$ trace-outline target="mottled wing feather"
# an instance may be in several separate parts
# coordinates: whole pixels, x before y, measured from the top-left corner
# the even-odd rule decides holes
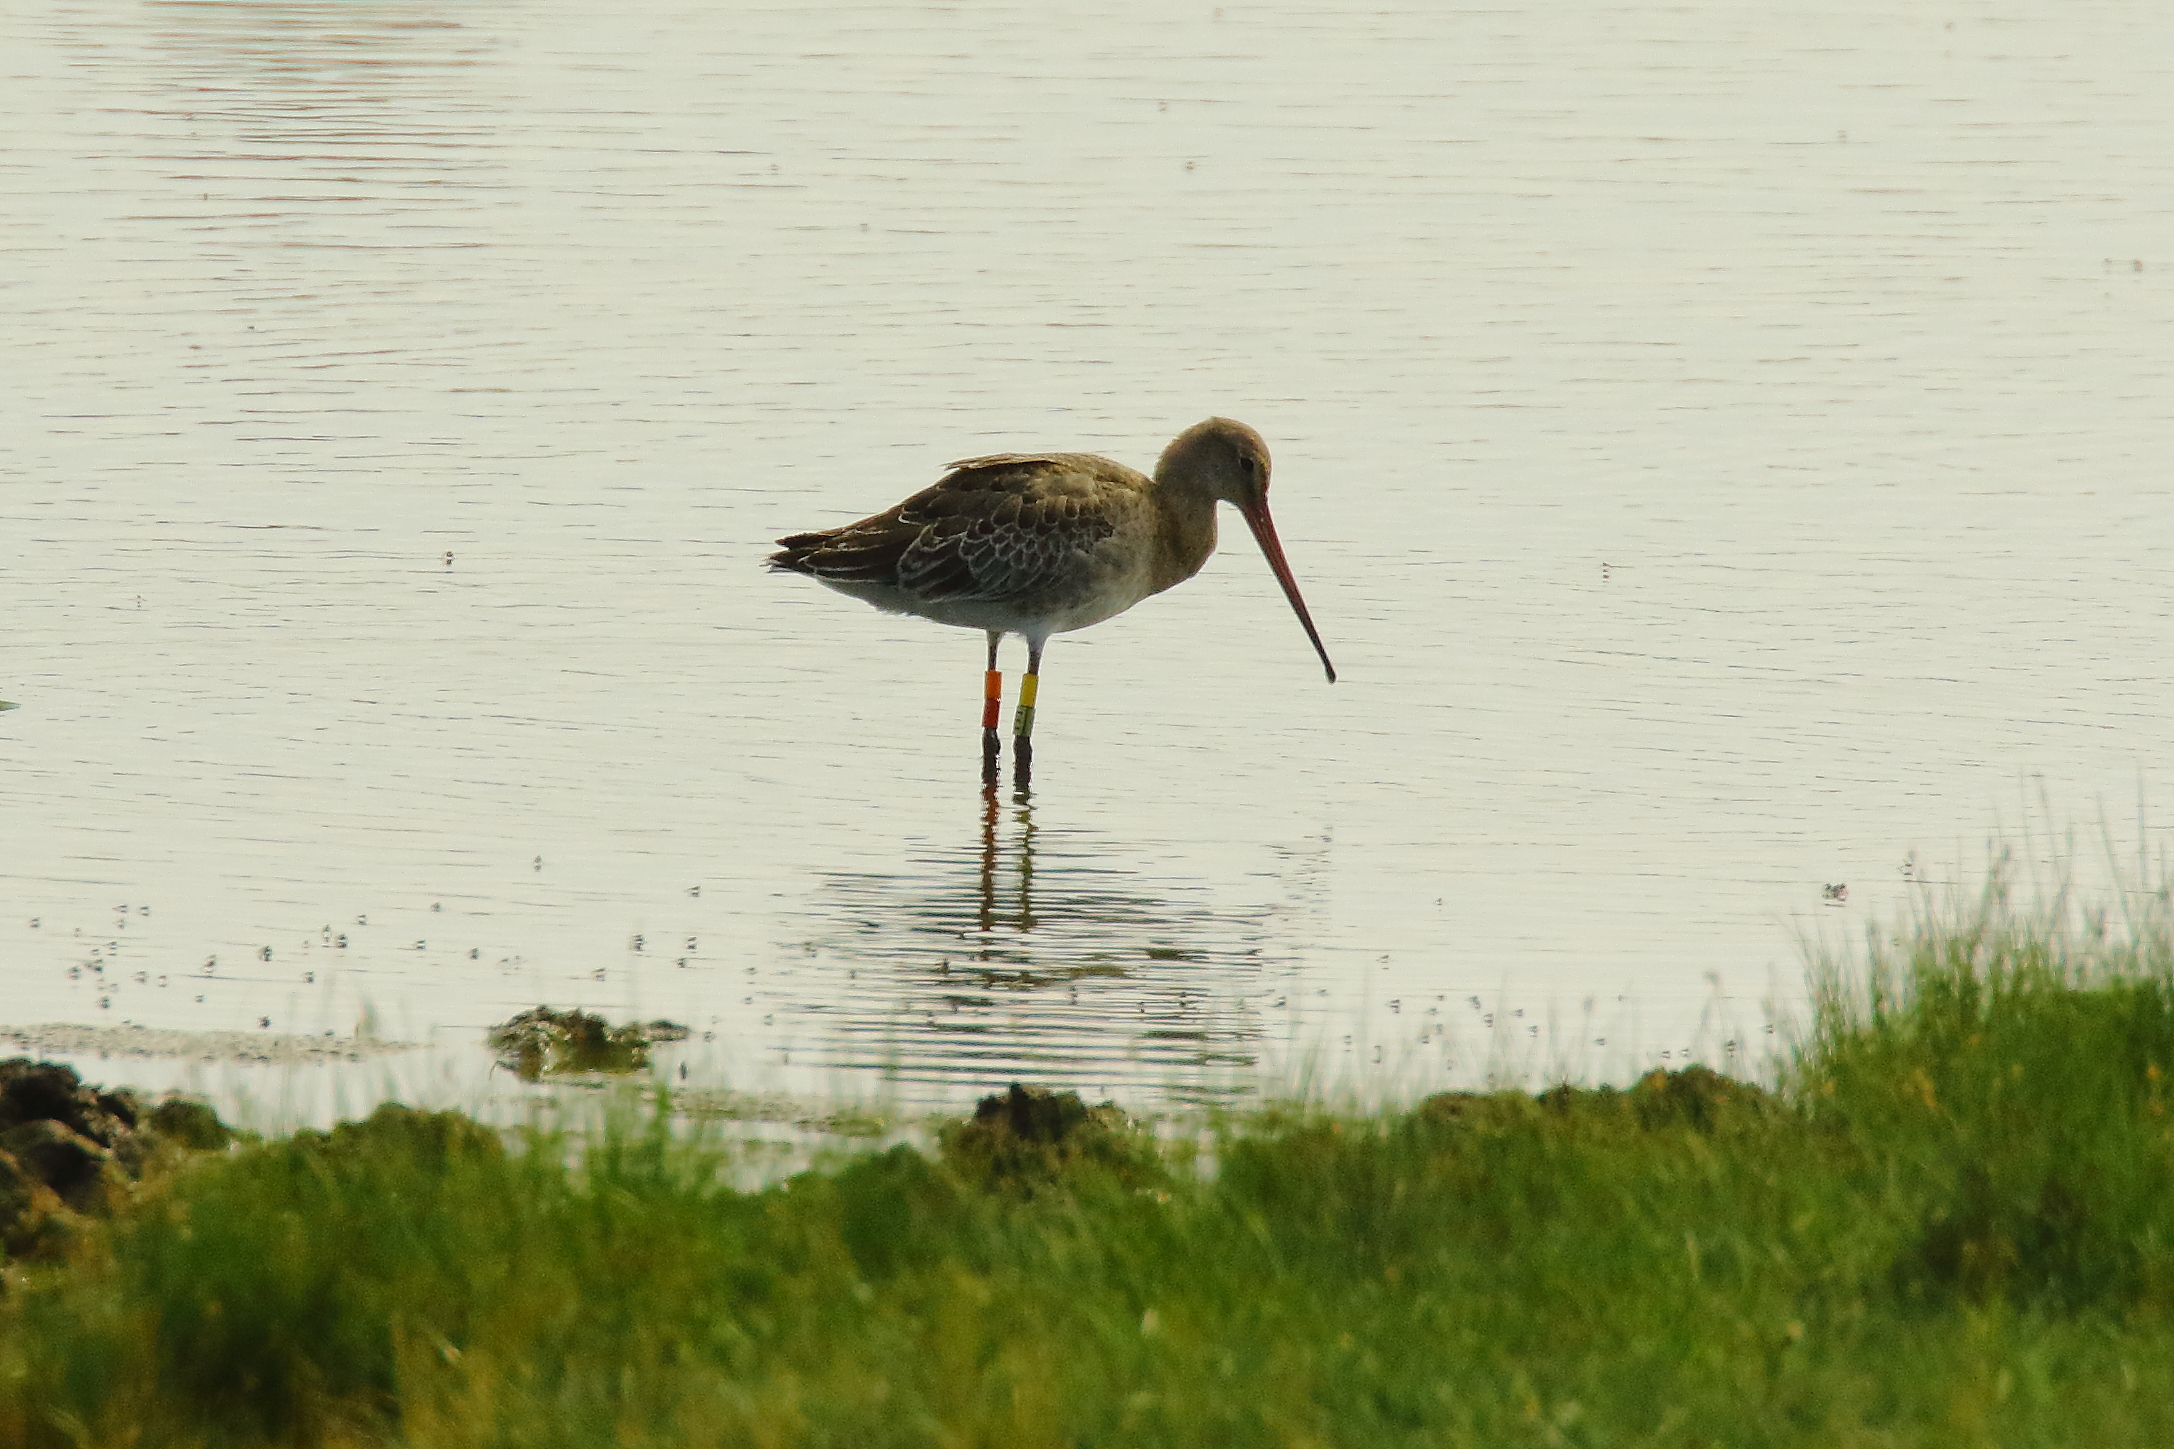
[[[1005,454],[962,461],[944,479],[886,513],[834,530],[785,538],[772,564],[836,581],[890,584],[929,602],[1024,602],[1063,599],[1091,586],[1091,551],[1118,528],[1107,508],[1107,485],[1135,481],[1129,470],[1087,454]]]
[[[1060,453],[1041,453],[1037,454],[1005,453],[955,461],[947,465],[947,475],[936,487],[946,486],[962,474],[986,472],[1002,468],[1045,468],[1054,473],[1067,473],[1087,477],[1123,476],[1130,471],[1095,455]]]

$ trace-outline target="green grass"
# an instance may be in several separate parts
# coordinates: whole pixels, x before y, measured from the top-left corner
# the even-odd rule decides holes
[[[1001,1118],[949,1128],[932,1151],[861,1152],[754,1194],[722,1186],[721,1147],[639,1119],[579,1145],[540,1135],[506,1146],[461,1118],[386,1110],[364,1123],[200,1159],[54,1266],[15,1267],[0,1307],[0,1445],[784,1446],[1647,1445],[2142,1445],[2174,1442],[2174,1140],[2163,1103],[2174,1060],[2174,937],[2164,894],[2119,928],[2012,905],[1998,882],[1982,899],[1934,909],[1852,965],[1817,967],[1815,1012],[1772,1094],[1693,1071],[1612,1090],[1437,1097],[1407,1113],[1362,1115],[1301,1106],[1229,1118],[1197,1155],[1088,1113],[1059,1141],[1010,1133]]]

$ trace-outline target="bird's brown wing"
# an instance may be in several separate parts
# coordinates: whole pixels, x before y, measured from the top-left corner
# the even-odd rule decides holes
[[[1020,602],[1060,598],[1088,586],[1092,548],[1117,530],[1102,485],[1120,481],[1126,471],[1103,459],[1078,454],[1005,454],[962,461],[941,481],[884,513],[838,529],[786,537],[771,564],[828,580],[885,584],[930,601]]]

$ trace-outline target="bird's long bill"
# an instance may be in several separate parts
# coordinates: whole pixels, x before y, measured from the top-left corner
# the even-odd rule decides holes
[[[1328,682],[1336,682],[1336,672],[1302,598],[1281,546],[1270,515],[1263,504],[1254,508],[1240,508],[1242,513],[1281,587],[1323,663]]]

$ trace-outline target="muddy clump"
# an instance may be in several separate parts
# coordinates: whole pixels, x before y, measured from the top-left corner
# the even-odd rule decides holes
[[[1160,1182],[1167,1174],[1154,1143],[1111,1102],[1090,1107],[1075,1093],[1013,1084],[1007,1092],[983,1098],[972,1119],[948,1125],[938,1133],[943,1157],[963,1179],[985,1185],[1029,1192],[1086,1170],[1110,1172],[1129,1187]]]
[[[648,1068],[651,1045],[687,1039],[689,1028],[662,1019],[615,1028],[601,1017],[577,1010],[560,1012],[540,1005],[491,1028],[488,1040],[500,1063],[531,1083],[548,1076],[597,1073],[624,1074]]]
[[[1453,1127],[1484,1132],[1522,1131],[1530,1128],[1551,1104],[1549,1100],[1557,1092],[1574,1090],[1560,1087],[1538,1097],[1514,1090],[1486,1093],[1458,1091],[1435,1094],[1422,1100],[1415,1109],[1415,1118],[1427,1127]]]
[[[1684,1126],[1709,1134],[1759,1122],[1781,1110],[1780,1098],[1757,1085],[1722,1075],[1703,1065],[1693,1065],[1672,1072],[1655,1068],[1639,1080],[1627,1094],[1643,1127]]]
[[[496,1163],[506,1155],[499,1133],[456,1110],[430,1111],[385,1101],[365,1119],[340,1123],[327,1132],[306,1129],[296,1132],[288,1143],[289,1150],[334,1167],[349,1166],[364,1174],[392,1163],[421,1168],[432,1178],[441,1177],[452,1166],[463,1163]]]
[[[1415,1115],[1422,1124],[1485,1131],[1527,1130],[1540,1123],[1568,1124],[1606,1130],[1687,1128],[1706,1135],[1760,1123],[1781,1109],[1781,1098],[1757,1085],[1730,1078],[1699,1064],[1672,1071],[1656,1067],[1626,1090],[1610,1086],[1587,1088],[1561,1084],[1534,1095],[1512,1090],[1489,1093],[1453,1092],[1434,1095],[1419,1103]]]
[[[56,1255],[73,1238],[85,1219],[109,1215],[129,1200],[138,1182],[190,1152],[223,1149],[235,1136],[207,1105],[171,1098],[148,1109],[127,1089],[104,1091],[86,1084],[65,1064],[17,1058],[0,1062],[0,1258],[19,1259]]]

